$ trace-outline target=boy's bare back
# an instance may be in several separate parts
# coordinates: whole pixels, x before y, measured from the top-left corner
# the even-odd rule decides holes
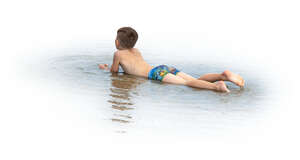
[[[114,53],[114,57],[113,64],[111,68],[114,69],[118,70],[119,68],[119,64],[120,64],[123,70],[128,74],[136,75],[137,76],[148,77],[148,74],[149,72],[153,67],[148,64],[143,58],[139,50],[135,48],[131,48],[131,49],[122,50],[118,50],[118,51]]]

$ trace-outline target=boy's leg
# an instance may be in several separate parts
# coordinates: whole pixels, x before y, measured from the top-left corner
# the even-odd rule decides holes
[[[187,85],[188,86],[203,89],[207,89],[214,90],[218,91],[229,92],[229,91],[226,86],[224,82],[222,81],[216,83],[212,83],[202,80],[196,80],[198,79],[190,80],[186,80],[179,76],[176,76],[172,74],[169,73],[164,77],[163,82],[165,82],[175,84]]]
[[[227,79],[223,74],[211,73],[207,74],[202,75],[199,79],[198,77],[198,80],[202,80],[210,82],[222,81],[226,81]],[[175,75],[178,76],[186,80],[196,80],[196,78],[192,77],[192,76],[180,71],[181,72],[179,72]]]
[[[192,76],[180,71],[181,72],[179,72],[175,75],[178,76],[182,78],[187,81],[196,80],[196,78],[192,77]]]
[[[204,80],[210,82],[214,82],[222,80],[225,81],[228,79],[222,74],[212,73],[207,73],[209,74],[205,74],[199,77],[198,80]]]
[[[227,70],[223,72],[224,73],[218,74],[212,73],[203,75],[199,78],[197,79],[199,80],[203,80],[211,82],[214,82],[222,80],[223,81],[229,81],[241,87],[245,86],[244,85],[244,81],[242,77],[237,74],[234,73],[230,71]]]
[[[186,80],[178,76],[174,76],[176,75],[169,73],[167,74],[166,74],[162,81],[168,83],[183,85],[185,85],[186,81]]]

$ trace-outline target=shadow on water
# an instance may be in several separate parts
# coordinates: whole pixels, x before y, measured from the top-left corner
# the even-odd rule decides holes
[[[111,108],[117,113],[114,113],[114,118],[110,119],[114,122],[125,123],[129,123],[133,121],[133,118],[130,112],[132,110],[136,108],[135,104],[132,99],[134,94],[135,95],[139,95],[136,89],[140,84],[145,82],[146,80],[138,77],[126,74],[121,73],[117,74],[118,73],[114,73],[112,74],[111,75],[111,82],[110,95],[109,93],[110,98],[111,99],[107,101],[111,104]]]

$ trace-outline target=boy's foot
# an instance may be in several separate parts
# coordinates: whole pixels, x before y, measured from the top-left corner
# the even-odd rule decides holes
[[[223,82],[225,81],[218,81],[214,83],[217,85],[217,90],[223,92],[230,92],[225,83]]]
[[[244,85],[244,80],[240,75],[233,73],[230,71],[227,70],[222,73],[226,78],[227,80],[241,87],[245,86]]]

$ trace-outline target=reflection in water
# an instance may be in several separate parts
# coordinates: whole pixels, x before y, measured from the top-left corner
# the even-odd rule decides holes
[[[113,73],[111,76],[111,82],[112,86],[110,89],[111,93],[109,94],[111,99],[107,101],[112,104],[111,105],[112,109],[113,107],[114,116],[111,120],[114,122],[124,123],[128,123],[133,122],[133,118],[131,115],[130,110],[132,110],[135,108],[134,103],[132,99],[134,98],[134,95],[138,96],[137,89],[136,91],[137,86],[146,81],[146,80],[139,77],[134,76],[126,74],[117,73]]]
[[[97,105],[103,115],[112,125],[116,125],[116,133],[126,133],[130,127],[139,128],[150,127],[166,129],[168,127],[177,130],[182,130],[188,128],[194,131],[201,131],[213,128],[230,128],[230,126],[238,124],[244,124],[249,120],[251,121],[265,109],[264,101],[271,95],[266,80],[256,74],[256,70],[233,69],[243,76],[247,81],[246,87],[242,90],[231,83],[226,83],[231,90],[231,93],[221,93],[191,88],[184,86],[166,84],[162,84],[157,81],[150,81],[144,78],[121,73],[115,74],[98,69],[97,64],[111,62],[111,54],[105,54],[104,51],[102,56],[94,55],[76,55],[57,57],[46,61],[50,65],[45,65],[47,70],[43,70],[42,75],[57,82],[63,86],[68,86],[72,89],[77,89],[76,93],[89,94],[88,97],[92,97],[96,96],[97,101],[100,99],[105,99],[104,105],[101,100],[101,105]],[[215,72],[220,72],[222,67],[214,65],[204,64],[199,64],[199,62],[179,63],[170,59],[166,60],[171,64],[179,64],[177,66],[193,76],[198,77],[204,73]],[[151,59],[157,63],[162,62]],[[252,75],[253,71],[256,75]],[[108,114],[104,111],[108,110]]]

